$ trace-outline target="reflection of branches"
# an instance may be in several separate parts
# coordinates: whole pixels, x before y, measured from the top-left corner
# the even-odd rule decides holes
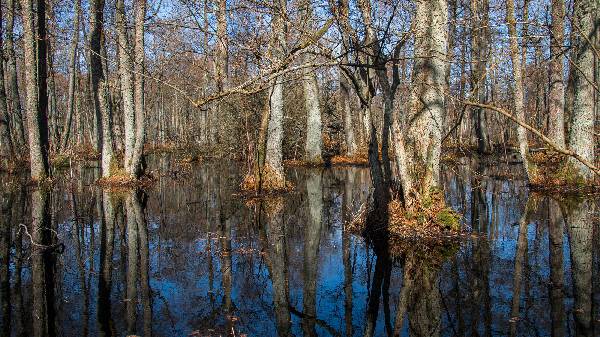
[[[331,326],[325,321],[314,316],[305,314],[297,309],[292,306],[294,305],[290,305],[289,308],[290,312],[295,315],[302,319],[312,319],[332,336],[342,336],[342,334],[334,328]]]

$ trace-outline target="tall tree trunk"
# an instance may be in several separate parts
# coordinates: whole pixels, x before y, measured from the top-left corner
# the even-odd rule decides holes
[[[576,52],[573,65],[574,89],[573,113],[569,139],[569,148],[585,159],[591,162],[595,161],[594,148],[594,88],[591,82],[594,78],[594,59],[591,43],[594,39],[593,35],[600,25],[599,20],[594,20],[594,15],[598,7],[598,2],[593,0],[576,0],[574,3],[573,42]],[[585,179],[592,180],[593,172],[579,161],[574,158],[569,158],[570,163]]]
[[[266,187],[278,189],[277,188],[285,188],[285,177],[283,165],[282,151],[283,131],[283,78],[280,76],[275,79],[268,99],[270,114],[267,132],[265,163],[265,172],[267,176],[265,180],[272,181]],[[287,8],[286,0],[274,0],[273,9],[274,11],[271,24],[272,28],[271,51],[273,62],[280,62],[284,56],[286,47],[285,24],[285,15]]]
[[[48,119],[47,115],[46,58],[46,37],[45,0],[21,0],[24,40],[25,85],[27,93],[27,101],[26,105],[29,137],[31,176],[32,180],[42,180],[49,176],[48,151]]]
[[[516,118],[525,122],[524,90],[522,74],[521,56],[519,52],[519,47],[517,29],[517,25],[515,17],[514,0],[509,0],[507,3],[507,9],[506,20],[508,25],[510,45],[510,51],[512,63],[514,83],[514,113]],[[517,129],[517,135],[520,155],[521,155],[526,173],[529,180],[533,179],[534,169],[533,163],[530,162],[529,157],[529,150],[526,129],[518,124]]]
[[[27,142],[25,138],[25,130],[19,92],[14,41],[14,24],[16,12],[16,0],[7,0],[7,5],[8,11],[7,15],[6,38],[6,45],[5,49],[7,62],[6,67],[8,74],[7,82],[9,89],[9,104],[12,117],[13,129],[12,131],[15,133],[15,145],[20,148],[26,144]]]
[[[123,103],[124,125],[124,167],[127,172],[131,172],[132,157],[135,144],[135,121],[134,82],[132,74],[134,67],[132,56],[132,50],[130,46],[127,29],[126,22],[125,4],[124,0],[116,0],[116,27],[118,38],[119,69],[121,93]]]
[[[550,47],[551,59],[549,67],[549,81],[550,81],[548,98],[549,108],[549,138],[561,147],[565,147],[564,113],[565,97],[565,93],[563,79],[563,63],[564,25],[565,5],[563,0],[552,0],[552,7],[551,14],[552,18],[551,31],[551,42]]]
[[[75,103],[75,91],[77,72],[78,68],[76,65],[78,54],[79,30],[80,6],[81,0],[75,0],[73,23],[73,34],[72,36],[69,54],[69,77],[67,99],[67,109],[64,121],[62,137],[59,149],[66,149],[70,136]]]
[[[102,173],[103,177],[110,177],[113,165],[113,150],[112,117],[108,103],[108,85],[103,67],[102,60],[103,46],[104,43],[103,34],[104,10],[105,0],[92,0],[90,4],[90,55],[91,77],[91,88],[94,102],[96,127],[97,148],[101,148],[102,158]]]
[[[135,108],[135,146],[132,153],[130,172],[131,178],[139,178],[143,172],[142,161],[143,149],[145,141],[146,125],[144,86],[145,62],[145,52],[144,47],[145,43],[144,36],[144,29],[146,10],[146,0],[136,0],[135,25],[135,44],[134,48],[135,60],[134,70],[135,74],[135,86],[134,90]]]
[[[447,50],[447,0],[428,1],[418,0],[416,4],[415,27],[415,61],[413,65],[413,80],[408,113],[400,115],[400,121],[394,120],[394,136],[396,164],[402,187],[405,202],[409,208],[414,199],[414,194],[426,196],[430,193],[432,187],[440,187],[440,180],[439,171],[441,147],[441,130],[445,113],[444,95],[446,68],[445,57]]]
[[[473,97],[480,103],[486,103],[486,97],[487,61],[489,57],[489,4],[488,0],[471,0],[471,8],[473,17],[472,24],[472,51],[473,65],[472,77]],[[489,137],[485,110],[481,108],[475,108],[475,128],[479,154],[491,153],[492,149]]]

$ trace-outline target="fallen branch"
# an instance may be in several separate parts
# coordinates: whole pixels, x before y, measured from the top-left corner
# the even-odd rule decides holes
[[[554,150],[557,152],[574,158],[590,169],[597,175],[600,176],[600,169],[590,162],[578,154],[573,151],[563,148],[551,140],[538,130],[534,128],[528,124],[520,120],[507,111],[501,108],[491,105],[485,104],[469,101],[463,101],[464,104],[467,105],[478,107],[494,111],[499,113],[503,115],[537,136]]]

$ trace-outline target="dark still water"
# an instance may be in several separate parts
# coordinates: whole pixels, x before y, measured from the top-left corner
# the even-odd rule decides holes
[[[479,170],[468,164],[446,169],[444,176],[447,202],[464,215],[464,226],[473,233],[456,248],[445,252],[441,263],[431,263],[420,254],[394,258],[343,228],[369,197],[370,183],[368,169],[289,169],[289,178],[297,184],[294,193],[268,202],[247,202],[234,195],[242,173],[236,164],[204,164],[177,172],[169,169],[165,158],[154,164],[162,178],[146,193],[106,193],[94,186],[94,170],[73,170],[77,180],[58,183],[48,198],[39,192],[3,189],[0,229],[0,336],[95,336],[99,335],[180,336],[387,336],[398,332],[402,336],[600,336],[600,276],[598,202],[594,200],[556,199],[530,194],[523,180],[506,178],[515,169],[498,166]]]

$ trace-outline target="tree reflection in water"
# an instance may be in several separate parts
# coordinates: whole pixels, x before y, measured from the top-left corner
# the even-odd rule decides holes
[[[349,231],[346,225],[369,199],[371,181],[368,169],[294,169],[288,173],[297,186],[293,193],[263,200],[247,201],[235,196],[242,173],[233,165],[203,164],[173,178],[165,174],[151,190],[113,193],[99,189],[91,183],[97,173],[90,169],[74,169],[78,178],[71,184],[60,182],[51,190],[8,189],[2,192],[0,228],[0,326],[1,335],[24,336],[111,336],[131,334],[143,336],[214,336],[219,335],[280,336],[494,336],[499,335],[598,336],[600,295],[594,275],[598,275],[598,200],[541,197],[529,192],[524,181],[503,179],[514,169],[506,165],[489,166],[467,162],[444,173],[447,202],[464,215],[465,227],[474,234],[453,248],[434,252],[438,259],[428,259],[418,251],[391,254],[385,231],[385,197],[379,200],[381,206],[371,220],[376,231],[365,237]],[[156,166],[164,172],[171,169],[167,160]]]

